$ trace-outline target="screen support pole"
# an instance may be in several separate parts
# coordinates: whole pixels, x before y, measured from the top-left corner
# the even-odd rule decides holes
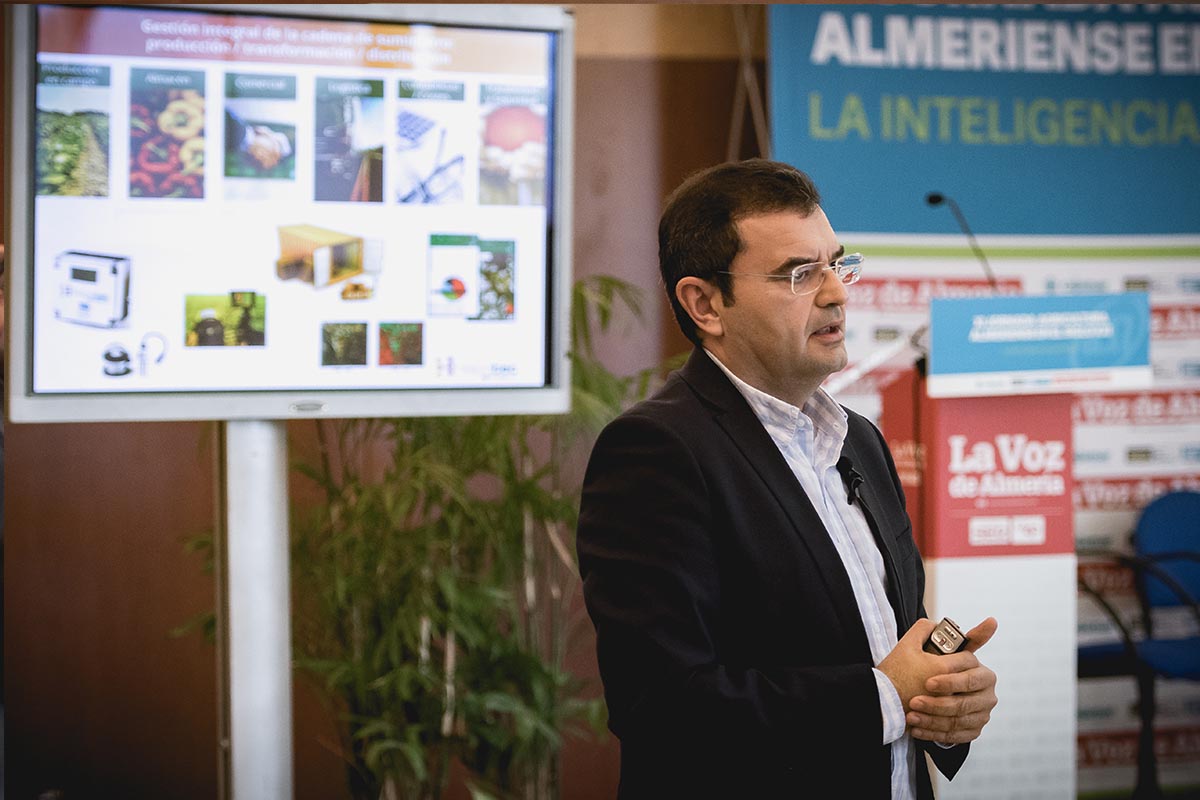
[[[244,420],[225,422],[225,483],[229,642],[231,779],[233,800],[289,800],[293,797],[291,664],[286,423],[282,421]]]

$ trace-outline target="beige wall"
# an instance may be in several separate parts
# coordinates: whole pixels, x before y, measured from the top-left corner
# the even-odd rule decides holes
[[[749,28],[757,33],[752,39],[755,55],[762,58],[765,48],[765,6],[748,4],[739,6],[699,4],[575,4],[570,6],[576,19],[576,54],[581,59],[607,58],[722,59],[737,59],[739,54],[734,15],[739,14],[750,23]]]

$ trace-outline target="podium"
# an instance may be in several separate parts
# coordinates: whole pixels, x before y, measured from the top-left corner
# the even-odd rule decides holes
[[[998,618],[998,633],[978,654],[997,674],[999,703],[966,764],[952,783],[933,770],[938,798],[1062,798],[1076,795],[1076,726],[1077,568],[1074,537],[1072,399],[1077,392],[1145,388],[1153,381],[1149,360],[1149,298],[1144,292],[1120,294],[934,299],[931,304],[929,356],[882,390],[881,427],[896,460],[927,576],[926,609],[932,620],[949,615],[965,630],[989,615]]]
[[[938,798],[1059,798],[1075,796],[1076,724],[1076,581],[1072,497],[1071,396],[1066,394],[999,397],[930,398],[925,378],[916,367],[883,390],[882,429],[896,460],[927,577],[925,601],[929,618],[951,617],[965,630],[990,615],[1000,622],[996,636],[978,654],[997,673],[999,704],[961,772],[952,782],[932,771]]]

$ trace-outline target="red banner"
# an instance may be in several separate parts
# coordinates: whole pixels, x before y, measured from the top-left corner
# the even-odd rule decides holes
[[[928,503],[926,538],[927,555],[946,557],[1074,553],[1072,446],[1070,417],[1071,399],[1067,394],[1031,397],[966,398],[923,401],[922,427],[928,455],[925,496]]]
[[[1151,337],[1156,340],[1175,339],[1200,339],[1200,306],[1192,305],[1188,306],[1161,306],[1152,308],[1151,315]]]
[[[1073,504],[1077,511],[1138,511],[1155,498],[1170,491],[1187,490],[1200,491],[1200,474],[1189,474],[1181,476],[1133,478],[1090,478],[1076,480],[1073,492]]]
[[[954,277],[934,278],[875,278],[865,277],[848,289],[850,307],[859,310],[916,311],[927,313],[930,299],[934,297],[988,297],[998,294],[1020,294],[1024,291],[1021,282],[1014,278],[999,279],[995,288],[986,279]]]
[[[1137,761],[1137,730],[1122,732],[1082,733],[1077,736],[1077,762],[1079,767],[1134,766]],[[1171,764],[1200,762],[1200,725],[1156,730],[1155,735],[1155,753],[1160,764]]]
[[[1071,409],[1072,421],[1077,424],[1098,425],[1195,424],[1200,422],[1200,392],[1193,390],[1104,394],[1082,394],[1075,397]]]

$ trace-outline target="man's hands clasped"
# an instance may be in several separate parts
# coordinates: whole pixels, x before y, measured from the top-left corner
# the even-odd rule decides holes
[[[909,731],[914,738],[949,744],[970,742],[979,736],[997,702],[995,691],[996,675],[980,662],[974,653],[990,640],[997,628],[997,620],[989,617],[967,633],[969,642],[963,651],[948,655],[933,655],[922,650],[922,646],[936,624],[928,619],[921,619],[912,626],[878,667],[893,683],[903,704]]]

